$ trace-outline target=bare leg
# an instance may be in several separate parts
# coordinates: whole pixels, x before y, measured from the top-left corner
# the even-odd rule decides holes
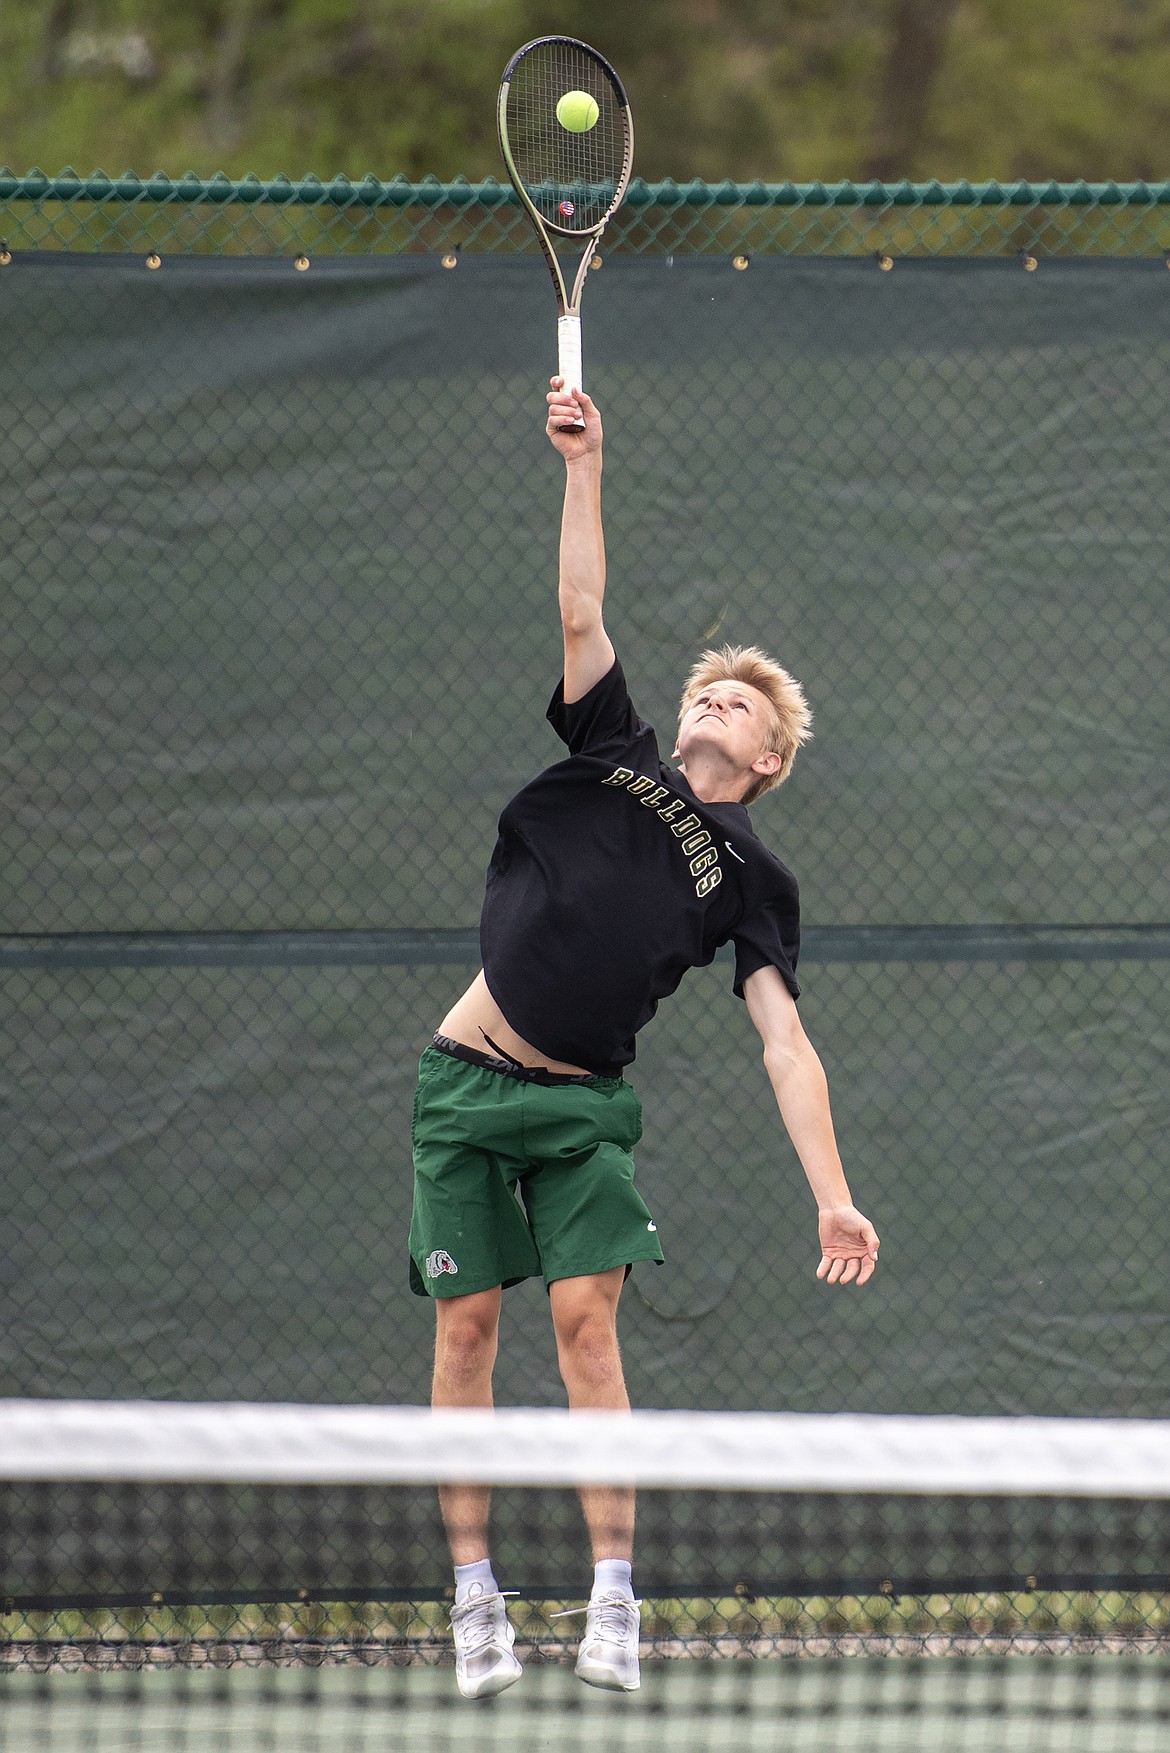
[[[433,1407],[492,1407],[492,1375],[497,1348],[501,1293],[500,1287],[461,1297],[435,1299],[436,1341],[432,1399]],[[463,1483],[439,1487],[440,1506],[454,1565],[475,1563],[488,1556],[489,1488]]]
[[[605,1273],[555,1281],[550,1287],[550,1302],[557,1342],[559,1366],[572,1409],[606,1409],[630,1411],[619,1353],[616,1319],[618,1301],[625,1278],[624,1266]],[[601,1486],[581,1487],[580,1500],[592,1543],[594,1563],[605,1558],[632,1559],[635,1504],[633,1489]]]

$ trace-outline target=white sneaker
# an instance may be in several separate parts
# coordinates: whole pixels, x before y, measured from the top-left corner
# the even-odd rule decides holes
[[[617,1590],[610,1590],[591,1598],[587,1608],[587,1621],[575,1668],[577,1676],[592,1686],[617,1691],[632,1691],[640,1688],[639,1661],[640,1603]]]
[[[484,1593],[477,1583],[465,1601],[452,1607],[451,1623],[456,1655],[456,1675],[459,1692],[466,1698],[490,1697],[500,1693],[521,1677],[522,1668],[512,1649],[516,1632],[509,1622],[502,1592]]]

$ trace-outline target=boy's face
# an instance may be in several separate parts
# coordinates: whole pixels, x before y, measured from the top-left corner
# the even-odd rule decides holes
[[[706,754],[715,754],[744,773],[760,775],[778,771],[782,757],[766,748],[771,707],[765,695],[747,684],[729,680],[713,683],[701,690],[682,717],[674,753],[684,764]]]

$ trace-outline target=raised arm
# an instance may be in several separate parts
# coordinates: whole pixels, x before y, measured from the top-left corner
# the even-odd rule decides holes
[[[743,991],[751,1016],[763,1042],[765,1066],[785,1125],[818,1205],[818,1225],[821,1257],[816,1276],[834,1283],[866,1282],[876,1267],[879,1241],[871,1223],[853,1206],[834,1136],[826,1077],[819,1057],[805,1034],[793,999],[776,968],[767,966],[745,979]]]
[[[616,657],[603,623],[602,612],[606,569],[601,508],[602,420],[591,398],[581,390],[564,392],[561,378],[555,377],[548,397],[547,435],[566,463],[566,482],[559,555],[559,603],[564,642],[564,698],[567,704],[582,698],[611,668]],[[584,431],[561,431],[562,426],[584,419]]]

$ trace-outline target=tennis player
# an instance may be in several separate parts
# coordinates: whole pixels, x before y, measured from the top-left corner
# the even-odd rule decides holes
[[[708,965],[724,942],[735,945],[735,985],[762,1040],[765,1068],[819,1210],[819,1279],[863,1285],[875,1271],[879,1242],[871,1223],[854,1207],[836,1146],[824,1071],[797,1017],[798,891],[793,875],[756,838],[745,806],[785,779],[812,722],[800,685],[755,647],[703,653],[683,690],[672,768],[662,764],[654,731],[638,717],[603,621],[602,422],[591,398],[552,379],[546,433],[568,468],[560,540],[559,595],[565,670],[547,713],[569,754],[524,786],[502,811],[481,920],[482,971],[446,1016],[421,1062],[413,1132],[415,1179],[410,1245],[412,1290],[436,1299],[435,1407],[490,1407],[502,1289],[540,1273],[547,1286],[561,1374],[571,1408],[629,1410],[615,1326],[619,1297],[632,1262],[663,1259],[655,1222],[635,1186],[632,1151],[641,1134],[641,1106],[623,1071],[635,1057],[635,1036],[690,967]],[[513,1634],[488,1553],[488,1489],[449,1485],[439,1496],[455,1568],[454,1640],[459,1691],[472,1698],[500,1692],[520,1676]],[[632,1587],[633,1491],[582,1488],[596,1571],[575,1672],[589,1684],[618,1691],[638,1688],[639,1611]]]

